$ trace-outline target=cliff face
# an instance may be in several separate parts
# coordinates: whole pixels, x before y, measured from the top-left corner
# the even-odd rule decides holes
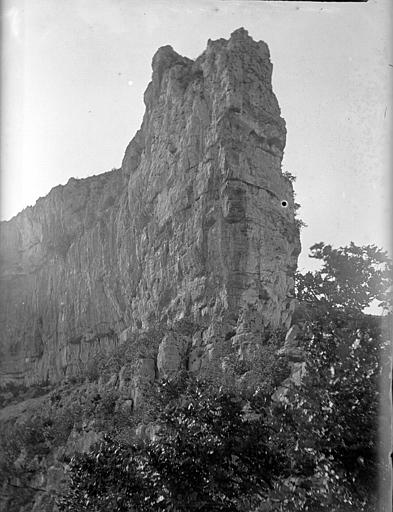
[[[10,221],[1,223],[0,362],[1,381],[18,380],[28,383],[46,380],[56,381],[73,374],[98,350],[108,351],[135,331],[144,330],[161,322],[169,324],[186,317],[201,325],[201,338],[205,345],[213,339],[229,339],[242,345],[267,327],[289,326],[293,307],[293,275],[300,250],[299,234],[295,223],[292,185],[280,172],[286,132],[271,84],[272,67],[266,43],[253,41],[244,29],[239,29],[227,40],[209,41],[206,51],[194,61],[180,56],[169,46],[160,48],[153,59],[153,76],[145,94],[146,111],[141,128],[127,147],[121,169],[82,180],[71,179],[65,186],[59,186]]]

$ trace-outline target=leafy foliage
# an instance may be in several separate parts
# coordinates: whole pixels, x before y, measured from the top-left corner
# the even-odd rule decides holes
[[[278,464],[273,451],[267,449],[268,430],[261,418],[251,422],[244,419],[243,402],[238,396],[219,391],[214,392],[210,384],[191,380],[187,381],[185,391],[177,397],[176,384],[165,382],[161,385],[162,400],[170,400],[157,419],[160,430],[159,439],[138,445],[121,445],[107,439],[91,453],[74,459],[71,466],[71,491],[60,503],[60,511],[100,510],[181,511],[238,511],[243,498],[256,494],[266,495]]]
[[[8,382],[0,387],[0,408],[5,407],[13,403],[21,402],[22,401],[33,398],[36,398],[46,394],[51,390],[52,386],[46,383],[40,384],[33,384],[29,386],[22,384],[17,384],[12,382]]]
[[[323,267],[316,272],[297,273],[296,279],[297,295],[299,301],[307,303],[309,307],[313,309],[317,316],[343,313],[347,316],[359,316],[365,308],[369,306],[373,300],[379,301],[379,305],[388,310],[391,306],[391,292],[392,262],[388,257],[387,253],[373,245],[358,246],[351,242],[349,246],[335,249],[321,241],[310,248],[310,257],[321,261]]]
[[[130,333],[129,338],[109,353],[103,352],[98,352],[82,369],[79,381],[86,379],[91,382],[97,382],[100,378],[106,381],[114,374],[118,373],[123,365],[134,365],[140,358],[157,357],[158,347],[165,334],[168,330],[167,326],[163,324],[158,325],[142,333]],[[179,334],[192,336],[197,328],[196,323],[183,319],[174,323],[172,330]]]
[[[73,418],[68,412],[59,410],[52,410],[45,408],[40,412],[29,417],[22,423],[9,421],[1,425],[0,448],[0,483],[2,491],[4,511],[15,512],[22,510],[30,505],[37,491],[37,481],[34,477],[37,471],[42,470],[41,462],[57,447],[63,446],[66,442],[73,426]]]
[[[157,384],[154,407],[157,413],[154,422],[159,431],[156,439],[136,444],[126,444],[107,439],[88,454],[78,456],[71,462],[71,483],[68,495],[63,498],[60,508],[63,512],[103,510],[123,511],[251,511],[292,512],[300,510],[315,512],[371,511],[375,505],[372,499],[378,475],[378,440],[377,429],[379,381],[381,370],[379,351],[383,344],[378,323],[370,319],[363,321],[362,328],[327,326],[317,322],[307,324],[301,337],[301,347],[305,354],[306,372],[300,386],[291,386],[284,402],[272,401],[270,386],[257,385],[254,389],[239,394],[239,389],[219,386],[215,383],[190,379],[185,372],[174,380]]]
[[[279,429],[274,443],[281,445],[290,462],[279,482],[280,489],[285,491],[288,511],[293,510],[366,510],[377,488],[377,478],[380,473],[378,454],[378,428],[379,382],[382,370],[380,359],[381,348],[386,353],[389,344],[383,342],[378,324],[369,320],[367,329],[324,327],[317,323],[309,324],[302,338],[302,347],[305,353],[306,372],[299,386],[291,387],[285,401],[277,404],[271,408],[273,422]]]
[[[284,171],[283,174],[283,175],[290,183],[294,183],[296,180],[296,176],[292,174],[292,173],[288,171]]]
[[[381,377],[390,348],[381,331],[381,321],[361,312],[375,299],[386,307],[388,303],[391,263],[385,252],[373,246],[358,247],[353,244],[339,249],[320,243],[311,247],[311,256],[323,262],[321,270],[297,276],[298,299],[306,305],[306,313],[297,347],[304,355],[302,380],[295,385],[288,378],[296,366],[284,355],[278,358],[277,349],[283,344],[283,333],[271,333],[268,340],[261,336],[250,359],[239,360],[224,341],[212,363],[212,371],[205,373],[205,380],[194,379],[184,371],[174,379],[160,382],[150,390],[148,407],[124,420],[134,427],[142,421],[154,430],[154,434],[144,440],[117,436],[116,421],[120,414],[114,407],[116,396],[97,394],[83,401],[84,414],[104,418],[111,433],[89,453],[76,455],[70,463],[70,484],[67,493],[58,501],[61,512],[125,511],[152,512],[218,511],[239,512],[370,512],[376,509],[375,496],[378,478],[383,473],[379,453],[378,420]],[[163,333],[157,332],[143,343],[133,340],[99,363],[99,374],[110,375],[136,356],[154,356]],[[284,398],[277,400],[273,393],[289,380]],[[181,327],[191,336],[195,325],[185,324]]]

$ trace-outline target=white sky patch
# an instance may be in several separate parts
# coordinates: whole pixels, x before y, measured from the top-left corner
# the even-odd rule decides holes
[[[74,8],[75,12],[86,24],[94,27],[103,34],[126,34],[130,28],[127,24],[127,16],[125,16],[125,10],[126,2],[122,1],[95,0],[93,9],[91,0],[71,0],[70,5]],[[131,10],[135,8],[132,1],[130,5]]]
[[[160,46],[170,44],[176,52],[194,59],[205,50],[207,39],[228,38],[233,30],[243,25],[255,40],[264,40],[270,47],[273,70],[273,89],[278,98],[288,131],[283,167],[298,177],[295,187],[298,202],[302,205],[300,217],[309,225],[301,232],[303,251],[299,260],[300,268],[315,270],[318,262],[307,257],[309,246],[318,241],[344,246],[351,240],[358,244],[374,243],[385,248],[390,243],[388,185],[391,139],[391,83],[390,18],[391,0],[374,0],[358,5],[313,6],[306,10],[308,2],[227,2],[216,0],[177,0],[154,2],[141,2],[125,0],[93,0],[74,0],[62,1],[44,0],[3,0],[5,27],[5,105],[1,116],[9,116],[2,132],[1,217],[9,218],[60,183],[66,183],[71,176],[80,178],[107,170],[120,164],[125,148],[140,126],[144,113],[143,91],[151,79],[151,58]],[[24,198],[19,184],[24,183]]]
[[[16,39],[20,40],[21,30],[21,15],[19,10],[17,7],[13,7],[8,10],[6,14],[6,18],[9,20],[11,33]]]

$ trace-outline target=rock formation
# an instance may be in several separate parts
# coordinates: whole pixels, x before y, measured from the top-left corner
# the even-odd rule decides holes
[[[299,233],[295,222],[292,184],[280,171],[287,131],[271,84],[272,67],[267,44],[252,40],[244,29],[238,29],[226,40],[209,41],[206,51],[194,61],[179,55],[169,46],[160,48],[154,56],[152,80],[145,93],[146,112],[140,129],[126,149],[121,169],[81,180],[71,179],[9,221],[1,223],[0,362],[0,382],[15,381],[30,383],[48,380],[54,382],[72,375],[97,351],[109,351],[135,331],[144,331],[160,322],[170,326],[179,319],[188,318],[201,326],[199,341],[193,343],[190,365],[196,368],[207,349],[217,339],[230,340],[241,347],[251,341],[255,333],[271,327],[289,326],[293,307],[293,275],[300,250]],[[174,347],[180,341],[167,338],[159,353],[159,372],[169,374],[178,362]]]

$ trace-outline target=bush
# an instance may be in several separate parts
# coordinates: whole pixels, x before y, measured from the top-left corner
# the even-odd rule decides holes
[[[363,318],[361,329],[330,323],[328,328],[317,323],[307,324],[299,341],[306,356],[306,374],[300,386],[290,388],[285,402],[272,401],[272,391],[282,382],[284,363],[279,363],[269,345],[260,345],[261,362],[267,362],[266,372],[271,375],[257,387],[240,394],[236,387],[190,378],[185,371],[175,379],[159,383],[151,393],[149,419],[159,428],[157,440],[139,443],[124,443],[108,439],[95,448],[92,453],[75,458],[71,465],[71,486],[61,505],[62,511],[124,510],[225,511],[265,510],[285,512],[301,510],[313,512],[325,511],[334,512],[372,510],[379,470],[378,451],[378,386],[381,370],[379,351],[384,344],[378,324]],[[251,370],[246,366],[237,370],[239,375]],[[272,353],[271,361],[265,356]]]
[[[284,488],[288,507],[284,510],[329,510],[333,511],[352,510],[366,510],[376,491],[378,478],[381,470],[378,457],[378,424],[379,384],[382,368],[380,360],[380,351],[387,348],[381,336],[380,329],[371,322],[369,329],[361,331],[350,328],[337,328],[331,325],[329,330],[314,323],[309,326],[301,342],[306,355],[306,373],[300,385],[291,387],[284,402],[273,404],[270,409],[270,423],[275,432],[272,440],[275,446],[281,446],[287,457],[288,465],[283,471],[280,489]]]
[[[163,383],[161,387],[161,400],[167,403],[155,422],[160,426],[160,440],[146,442],[139,445],[123,445],[107,439],[89,454],[76,457],[71,463],[71,483],[69,493],[59,503],[61,511],[104,510],[122,511],[129,510],[152,511],[235,511],[249,495],[259,494],[266,495],[274,474],[275,462],[273,453],[267,450],[268,431],[261,420],[249,422],[244,419],[243,401],[234,395],[212,389],[210,384],[189,380],[178,385],[187,388],[179,395],[176,383]]]
[[[106,382],[113,374],[117,374],[124,365],[135,365],[139,359],[149,357],[156,357],[159,344],[164,336],[165,330],[164,326],[158,325],[157,327],[141,334],[137,333],[132,334],[127,342],[122,343],[109,353],[101,352],[97,353],[88,363],[85,367],[81,375],[79,380],[82,381],[86,379],[91,382],[96,382],[100,377]]]
[[[336,250],[322,243],[312,247],[313,255],[324,263],[321,271],[297,276],[298,296],[305,306],[299,343],[305,357],[305,372],[299,385],[289,385],[285,398],[278,402],[271,398],[290,372],[292,366],[284,357],[278,358],[275,351],[283,345],[283,333],[276,332],[256,342],[253,360],[240,362],[229,341],[220,343],[204,381],[192,379],[185,371],[171,381],[162,382],[150,391],[148,407],[130,421],[151,421],[159,429],[156,440],[127,443],[108,438],[90,453],[74,458],[70,467],[70,488],[59,504],[61,511],[185,511],[294,512],[300,510],[307,512],[370,512],[376,508],[377,479],[386,470],[379,458],[378,418],[383,355],[390,361],[389,346],[381,332],[380,321],[361,312],[375,298],[387,307],[390,262],[384,252],[373,246],[358,247],[353,244]],[[152,340],[152,348],[148,348],[137,338],[107,365],[111,371],[130,357],[155,354],[162,335],[158,330]],[[193,326],[184,325],[184,329],[192,333]]]

